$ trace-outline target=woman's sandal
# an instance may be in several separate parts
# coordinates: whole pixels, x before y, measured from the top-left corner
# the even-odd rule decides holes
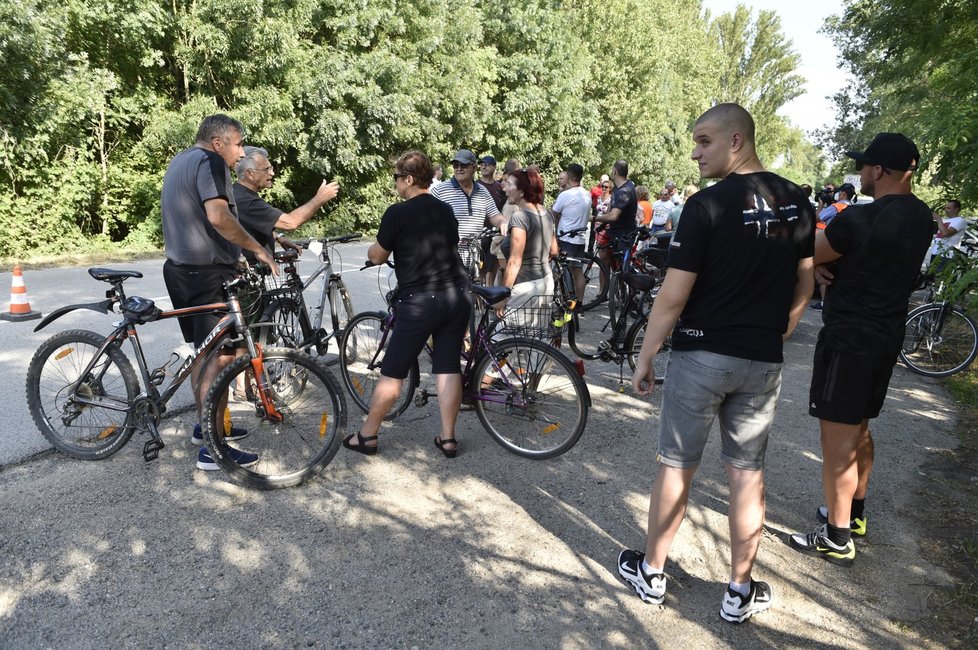
[[[359,432],[350,435],[343,440],[343,446],[353,451],[366,455],[375,455],[378,450],[377,446],[368,446],[363,443],[371,441],[377,440],[379,436],[362,437],[361,433]],[[351,441],[355,438],[357,439],[357,444],[351,444]]]
[[[434,445],[448,458],[455,458],[458,451],[458,444],[456,439],[442,440],[439,435],[434,438]],[[444,445],[454,445],[453,449],[446,449]]]

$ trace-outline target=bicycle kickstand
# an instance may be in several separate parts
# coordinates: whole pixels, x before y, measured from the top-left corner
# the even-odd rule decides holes
[[[155,420],[147,416],[144,421],[145,428],[151,438],[144,445],[142,454],[145,462],[149,462],[158,459],[159,451],[166,447],[159,433]]]

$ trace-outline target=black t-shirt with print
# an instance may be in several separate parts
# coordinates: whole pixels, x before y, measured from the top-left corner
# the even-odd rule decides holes
[[[936,227],[930,209],[913,194],[885,196],[870,204],[849,206],[842,217],[833,219],[824,230],[827,241],[834,251],[843,256],[836,264],[833,281],[826,291],[823,315],[825,340],[834,350],[861,355],[897,355],[903,344],[909,297]]]
[[[396,277],[400,291],[415,289],[426,290],[437,290],[466,286],[467,276],[458,253],[459,225],[451,206],[425,192],[403,202],[390,206],[383,215],[377,236],[378,243],[385,249],[393,253]]]
[[[634,184],[631,180],[627,180],[613,190],[609,211],[616,208],[621,209],[617,221],[610,222],[609,235],[613,243],[616,243],[617,239],[632,232],[637,228],[635,219],[638,203]]]
[[[687,303],[673,333],[673,348],[680,350],[705,350],[724,355],[764,362],[782,362],[782,336],[787,327],[789,312],[795,290],[799,260],[814,256],[814,210],[795,184],[767,171],[742,175],[732,174],[718,183],[695,194],[686,202],[680,222],[670,247],[669,267],[698,274]]]

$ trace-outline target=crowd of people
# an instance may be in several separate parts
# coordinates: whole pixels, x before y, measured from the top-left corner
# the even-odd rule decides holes
[[[789,537],[797,551],[850,567],[857,556],[852,537],[867,533],[866,500],[875,449],[868,422],[879,414],[902,339],[909,296],[935,231],[940,235],[932,255],[942,259],[965,229],[955,200],[944,205],[948,220],[937,219],[911,191],[911,177],[920,160],[916,145],[902,134],[880,133],[864,151],[845,152],[855,163],[862,193],[875,200],[860,204],[851,184],[823,188],[813,202],[812,191],[765,170],[755,151],[754,119],[737,104],[718,104],[694,123],[692,156],[702,180],[717,180],[703,189],[691,183],[681,193],[671,179],[655,192],[630,180],[627,160],[618,159],[590,190],[584,188],[584,167],[569,163],[556,180],[560,191],[548,209],[540,169],[510,158],[498,174],[496,158],[460,148],[452,158],[449,178],[422,151],[406,151],[393,165],[392,180],[400,201],[386,210],[367,256],[375,264],[394,256],[399,290],[395,302],[397,321],[368,414],[360,429],[342,442],[346,448],[369,456],[378,453],[377,434],[411,364],[431,337],[442,427],[433,444],[450,459],[460,451],[454,428],[461,401],[460,357],[471,306],[463,238],[484,246],[484,280],[511,289],[508,306],[554,290],[548,259],[559,251],[580,255],[591,227],[605,257],[614,254],[637,226],[674,233],[669,244],[668,271],[653,306],[631,385],[638,396],[650,395],[655,384],[654,359],[668,338],[672,340],[658,429],[657,472],[650,500],[645,549],[621,551],[616,568],[644,602],[662,603],[667,589],[666,565],[713,422],[720,423],[721,453],[729,485],[730,574],[719,609],[721,618],[737,624],[770,607],[774,597],[769,583],[752,578],[765,516],[763,462],[780,392],[783,344],[798,324],[819,281],[823,322],[813,360],[809,413],[819,419],[825,503],[814,509],[821,526]],[[325,181],[311,200],[288,213],[268,205],[259,194],[273,183],[275,170],[265,149],[244,146],[242,124],[221,114],[203,120],[194,146],[174,157],[165,175],[162,196],[166,284],[175,308],[219,301],[222,283],[233,275],[240,251],[278,272],[271,253],[275,241],[292,246],[283,233],[301,226],[338,195],[339,185]],[[194,379],[198,409],[213,379],[235,353],[226,349]],[[216,315],[180,319],[184,338],[200,346]],[[200,449],[197,467],[216,470],[206,448]],[[474,238],[490,224],[501,233],[483,243]],[[237,449],[240,465],[258,460]],[[244,438],[248,431],[232,430],[228,440]],[[582,276],[576,274],[576,288],[583,295]],[[200,444],[199,423],[192,437]]]

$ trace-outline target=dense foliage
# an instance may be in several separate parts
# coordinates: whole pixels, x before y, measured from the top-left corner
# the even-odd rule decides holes
[[[974,82],[978,59],[978,0],[850,0],[841,16],[831,21],[827,30],[840,44],[841,57],[852,76],[835,98],[840,127],[823,137],[827,151],[861,150],[878,131],[900,131],[911,137],[922,151],[922,174],[918,188],[924,197],[936,203],[957,195],[968,206],[978,205],[978,85]]]
[[[199,119],[218,110],[229,113],[247,125],[247,141],[268,148],[279,173],[270,200],[286,209],[311,195],[322,176],[341,181],[341,195],[314,228],[334,231],[375,226],[384,207],[394,198],[388,175],[391,157],[408,148],[422,148],[444,163],[458,146],[539,164],[549,175],[573,160],[599,175],[617,158],[627,158],[638,181],[656,186],[669,177],[680,183],[699,180],[689,158],[691,121],[715,101],[741,100],[758,118],[761,151],[767,162],[800,182],[816,180],[821,162],[816,151],[774,111],[801,92],[795,58],[772,11],[753,16],[744,9],[715,19],[702,11],[699,0],[623,0],[612,8],[599,0],[449,3],[384,0],[22,0],[0,4],[0,56],[0,258],[116,247],[142,248],[160,245],[158,197],[164,168],[173,154],[191,145]]]

